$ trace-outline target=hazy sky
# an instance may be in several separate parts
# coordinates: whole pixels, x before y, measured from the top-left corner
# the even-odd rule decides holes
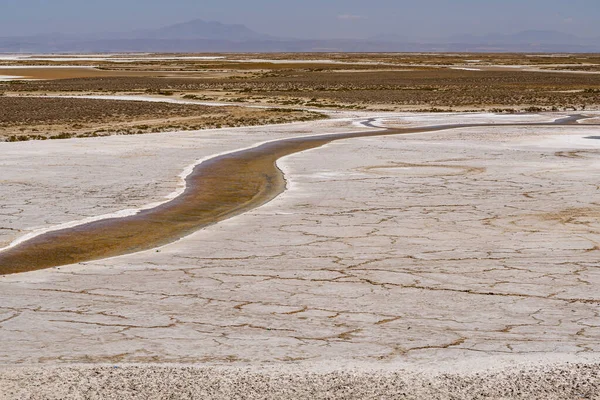
[[[383,33],[394,33],[414,37],[432,37],[467,33],[480,34],[497,32],[510,33],[528,29],[543,30],[554,30],[590,37],[600,36],[600,0],[347,0],[55,0],[0,0],[0,36],[8,36],[51,32],[88,33],[104,31],[126,31],[157,26],[163,26],[198,18],[229,23],[240,23],[260,32],[280,36],[304,38],[363,38]]]

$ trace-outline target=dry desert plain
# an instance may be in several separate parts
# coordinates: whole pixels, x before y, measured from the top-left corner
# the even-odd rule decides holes
[[[7,398],[473,398],[600,398],[599,220],[600,112],[593,109],[527,113],[473,112],[417,113],[368,104],[365,111],[344,105],[316,107],[309,104],[293,105],[298,109],[319,109],[330,118],[272,125],[77,138],[79,131],[110,125],[110,116],[98,114],[61,140],[29,140],[0,142],[0,247],[10,246],[42,233],[115,216],[125,217],[180,196],[193,166],[218,155],[286,138],[453,124],[491,125],[415,133],[345,139],[284,157],[277,162],[285,178],[285,190],[270,202],[164,245],[144,251],[34,271],[0,276],[0,398]],[[98,93],[84,86],[96,79],[88,77],[74,83],[56,80],[8,82],[4,100],[19,96],[31,84],[28,100],[39,102],[40,95],[75,96],[64,85],[82,85],[77,101],[95,111]],[[113,102],[146,101],[151,93],[114,92],[108,102],[118,123],[138,117],[146,121],[153,110],[121,106]],[[153,95],[152,100],[174,119],[184,104],[212,101],[229,104],[225,99],[183,99],[183,94]],[[290,105],[245,100],[237,103],[257,112]],[[561,79],[591,79],[586,85],[598,85],[597,75],[551,72]],[[584,115],[575,124],[549,125],[573,114]],[[32,123],[15,117],[10,128]],[[358,68],[364,60],[351,60],[346,68]],[[57,132],[73,121],[55,121]],[[450,70],[460,74],[475,74],[482,71]],[[490,107],[475,101],[470,108]]]

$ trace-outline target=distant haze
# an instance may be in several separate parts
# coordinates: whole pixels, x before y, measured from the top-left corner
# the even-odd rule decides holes
[[[305,39],[364,39],[386,35],[395,35],[405,41],[435,40],[439,38],[463,35],[515,34],[522,31],[555,31],[580,37],[592,38],[600,36],[600,3],[596,0],[373,0],[305,0],[301,1],[269,0],[111,0],[93,1],[71,0],[1,0],[0,5],[0,37],[27,36],[49,33],[84,34],[114,32],[125,32],[163,27],[196,19],[221,22],[227,24],[241,24],[256,32],[277,37]]]
[[[94,2],[67,0],[0,0],[8,3],[0,6],[0,53],[155,52],[422,52],[600,52],[599,9],[591,0],[554,1],[520,0],[423,0],[408,2],[385,0],[358,1],[354,0],[306,0],[289,4],[273,0],[243,1],[239,0],[201,1],[182,0],[160,1],[106,0]]]

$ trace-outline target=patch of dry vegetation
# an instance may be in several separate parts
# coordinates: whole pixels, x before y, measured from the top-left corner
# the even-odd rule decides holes
[[[381,63],[405,65],[409,64],[418,65],[458,65],[467,62],[477,65],[533,65],[556,64],[600,64],[600,55],[592,53],[562,54],[534,54],[512,53],[277,53],[275,54],[225,54],[226,57],[244,59],[297,60],[313,60],[317,63],[321,60],[330,60],[343,63]]]
[[[286,63],[214,61],[156,61],[110,64],[102,68],[136,71],[154,69],[155,76],[122,76],[81,78],[44,81],[21,81],[0,83],[0,90],[9,93],[115,93],[187,96],[209,101],[242,102],[328,108],[363,109],[370,106],[380,109],[421,111],[442,110],[492,110],[499,111],[538,110],[573,110],[600,108],[600,75],[575,73],[600,69],[600,55],[522,55],[510,54],[494,55],[472,54],[319,54],[301,55],[278,54],[261,56],[273,59],[315,59],[314,63]],[[537,67],[539,71],[523,71],[516,69],[496,70],[492,65],[527,65]],[[196,71],[197,76],[193,78],[166,76],[161,70]],[[481,71],[451,69],[451,65],[478,66]],[[341,62],[336,64],[319,63],[317,58],[326,58]],[[262,55],[247,55],[246,58],[256,58]],[[230,74],[224,79],[220,74]]]
[[[308,99],[325,99],[330,101],[363,105],[376,104],[411,106],[422,108],[441,107],[445,108],[460,107],[482,108],[535,107],[546,109],[581,108],[600,105],[600,99],[596,92],[600,87],[600,77],[594,75],[498,71],[468,71],[445,69],[401,72],[358,72],[349,74],[322,72],[309,72],[281,73],[276,76],[265,77],[258,82],[249,82],[241,83],[242,89],[265,96],[271,96]]]
[[[600,75],[592,73],[600,71],[600,54],[472,54],[464,53],[442,54],[401,54],[395,53],[363,54],[318,53],[302,54],[281,53],[277,54],[219,54],[220,60],[176,59],[143,59],[130,62],[98,61],[96,69],[40,69],[39,74],[59,74],[60,79],[48,80],[0,82],[0,95],[45,94],[137,94],[167,96],[238,104],[245,103],[291,107],[393,111],[493,111],[498,112],[584,110],[600,109]],[[154,131],[160,128],[171,130],[172,122],[157,120],[178,118],[177,129],[243,125],[230,114],[228,122],[222,123],[220,112],[213,109],[201,110],[202,120],[198,121],[180,106],[173,106],[172,112],[163,107],[145,117],[133,115],[134,121],[125,122],[117,110],[114,121],[124,133]],[[5,61],[12,65],[32,64],[57,65],[56,61],[30,61]],[[248,124],[270,121],[281,121],[282,117],[255,118],[245,115]],[[104,134],[103,128],[90,127],[84,132],[77,130],[77,135]],[[75,118],[64,124],[63,129],[73,130],[68,124],[86,124]],[[93,108],[84,108],[90,119],[95,118]],[[149,128],[132,128],[138,120],[153,120],[136,125]],[[40,127],[32,127],[31,135],[36,135]],[[83,60],[67,63],[82,66]],[[478,70],[452,69],[458,67]],[[510,65],[524,68],[505,68]]]
[[[36,139],[59,139],[75,137],[87,137],[106,136],[114,134],[139,134],[153,132],[192,130],[283,123],[297,121],[304,121],[324,118],[322,114],[288,109],[251,109],[236,107],[212,107],[200,105],[176,104],[153,102],[105,100],[65,98],[0,97],[0,140],[11,141],[20,141]]]

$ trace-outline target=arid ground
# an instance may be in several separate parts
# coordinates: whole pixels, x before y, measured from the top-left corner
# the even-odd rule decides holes
[[[58,96],[49,98],[39,97],[0,97],[0,140],[13,141],[60,139],[75,137],[94,137],[118,134],[122,135],[172,131],[193,130],[272,124],[319,119],[326,116],[315,112],[282,108],[246,108],[230,106],[217,107],[183,102],[152,102],[141,99],[126,101],[96,98],[66,98]]]
[[[57,57],[0,61],[0,75],[13,75],[25,78],[0,83],[0,91],[7,95],[40,94],[88,94],[93,93],[116,94],[152,94],[181,97],[190,99],[239,103],[244,102],[267,105],[272,104],[318,108],[363,109],[386,111],[463,111],[488,110],[500,112],[585,110],[596,109],[600,106],[600,56],[592,54],[561,55],[471,54],[415,54],[345,55],[335,54],[257,55],[221,55],[219,59],[208,55],[201,59],[182,56],[178,59],[156,57],[82,59]],[[41,65],[45,68],[34,68],[29,64]]]
[[[68,229],[81,223],[131,215],[181,196],[192,167],[213,157],[285,138],[455,124],[482,125],[428,132],[346,139],[277,160],[285,181],[286,191],[266,204],[154,249],[35,271],[0,276],[0,399],[93,398],[500,398],[600,399],[600,263],[600,212],[598,208],[600,156],[600,80],[598,55],[282,55],[219,55],[220,59],[159,59],[109,60],[63,61],[60,57],[3,61],[8,65],[98,64],[104,70],[127,75],[60,79],[11,70],[28,80],[1,81],[0,141],[0,247],[15,245],[45,232]],[[579,121],[571,125],[538,126],[571,116],[578,115]]]

